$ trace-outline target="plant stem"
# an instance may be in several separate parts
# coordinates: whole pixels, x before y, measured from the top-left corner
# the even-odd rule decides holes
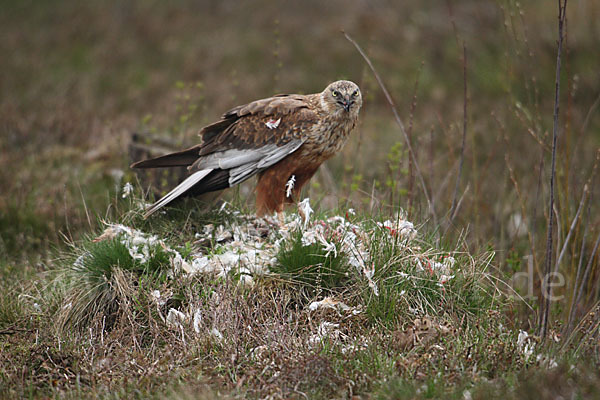
[[[349,36],[346,32],[342,31],[347,40],[352,43],[368,65],[375,77],[379,85],[383,92],[385,97],[391,108],[395,119],[405,139],[410,156],[414,164],[415,169],[421,185],[428,204],[428,208],[434,220],[434,225],[437,226],[437,217],[434,209],[421,172],[417,160],[406,131],[393,101],[382,80],[373,65],[371,61],[356,41]]]
[[[554,203],[556,159],[556,152],[558,132],[558,121],[559,117],[561,57],[563,38],[563,28],[566,17],[566,12],[567,0],[562,1],[558,0],[558,43],[556,67],[554,112],[553,121],[552,154],[550,184],[550,198],[548,212],[548,220],[546,250],[545,261],[545,273],[542,279],[542,293],[543,297],[539,323],[539,334],[543,341],[546,338],[550,308],[550,300],[552,297],[552,286],[546,287],[551,274],[553,271],[552,264],[553,231],[554,219]]]
[[[463,166],[464,158],[464,154],[466,138],[467,124],[467,55],[466,46],[463,41],[463,79],[464,83],[463,106],[463,129],[462,142],[457,175],[455,187],[451,209],[449,217],[450,217],[450,224],[454,219],[457,212],[457,200],[460,181]]]

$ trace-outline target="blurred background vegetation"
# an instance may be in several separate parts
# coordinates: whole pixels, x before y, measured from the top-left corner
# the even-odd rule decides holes
[[[41,270],[49,249],[64,246],[64,238],[78,238],[108,214],[123,182],[134,181],[127,148],[134,131],[168,136],[176,143],[195,143],[198,129],[235,105],[281,92],[318,92],[336,78],[357,81],[366,98],[359,127],[343,152],[320,170],[308,193],[323,209],[354,208],[366,213],[392,213],[400,206],[416,224],[427,224],[448,242],[463,238],[470,250],[496,249],[496,264],[503,278],[527,269],[525,258],[531,255],[537,272],[541,271],[545,241],[557,40],[556,5],[546,1],[477,0],[465,1],[250,1],[61,1],[0,1],[0,268],[7,279],[21,279]],[[558,143],[556,215],[558,219],[555,248],[561,249],[588,183],[583,210],[575,224],[560,269],[570,278],[558,294],[572,294],[578,264],[591,266],[583,304],[592,305],[599,297],[598,255],[590,258],[600,226],[598,177],[593,172],[600,144],[600,2],[581,0],[570,4],[561,83],[560,135]],[[387,86],[406,127],[435,210],[433,218],[388,103],[363,59],[340,31],[349,33],[366,51]],[[467,124],[462,177],[454,195],[463,136],[465,68],[467,89]],[[454,200],[459,204],[453,221],[448,214]],[[240,194],[253,198],[247,186]],[[559,308],[568,309],[568,296]]]

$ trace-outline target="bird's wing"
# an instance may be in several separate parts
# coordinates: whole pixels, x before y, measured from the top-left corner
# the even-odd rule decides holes
[[[192,174],[165,196],[147,210],[146,217],[181,195],[192,193],[197,194],[226,188],[242,182],[264,169],[273,165],[301,147],[304,142],[303,132],[312,128],[320,121],[317,112],[313,109],[307,96],[297,95],[281,95],[256,101],[233,109],[224,114],[222,119],[202,129],[202,143],[186,150],[133,164],[132,167],[145,168],[188,165]]]
[[[244,161],[244,157],[251,158],[260,155],[266,156],[266,162],[277,158],[269,150],[285,152],[295,151],[299,146],[284,146],[293,141],[301,140],[301,134],[303,130],[307,129],[318,121],[318,115],[310,106],[307,96],[299,95],[279,95],[272,97],[255,101],[232,109],[225,113],[219,121],[207,126],[200,131],[202,143],[183,150],[158,157],[133,163],[131,168],[152,168],[182,166],[188,166],[192,169],[204,164],[203,160],[207,155],[209,160],[232,156],[237,158],[225,163],[222,168],[228,165],[233,169],[232,163]],[[259,154],[251,155],[246,150],[259,150]],[[239,152],[230,152],[222,154],[229,150],[239,150]],[[273,164],[263,164],[263,168]],[[262,146],[268,146],[261,150]]]
[[[311,106],[307,96],[301,95],[280,95],[255,101],[248,104],[236,107],[225,113],[220,120],[202,129],[200,133],[202,140],[200,155],[204,156],[215,152],[233,149],[252,149],[271,144],[282,145],[292,140],[301,138],[301,132],[318,122],[318,115]]]
[[[311,107],[305,95],[282,95],[252,102],[246,105],[237,107],[224,114],[223,119],[203,129],[201,133],[204,142],[200,145],[200,158],[189,168],[193,170],[214,169],[229,170],[228,183],[232,186],[243,181],[263,169],[273,165],[298,149],[304,142],[302,133],[318,122],[318,115]],[[226,127],[224,121],[229,121]]]

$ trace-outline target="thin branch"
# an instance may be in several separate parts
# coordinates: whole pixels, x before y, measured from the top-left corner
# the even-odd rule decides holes
[[[566,238],[554,267],[554,272],[557,272],[561,262],[566,252],[568,245],[570,239],[574,230],[580,215],[582,209],[586,199],[587,199],[589,191],[587,184],[583,186],[584,188],[580,203],[578,209],[570,227],[569,231]]]
[[[466,46],[463,41],[463,82],[464,86],[463,103],[463,129],[462,142],[459,160],[459,163],[456,181],[453,198],[450,215],[450,224],[454,219],[457,212],[457,199],[461,175],[463,166],[465,145],[466,140],[467,122],[467,55]]]
[[[544,150],[542,147],[540,150],[540,158],[538,168],[538,174],[536,187],[535,196],[532,207],[531,219],[529,232],[530,232],[531,249],[534,261],[534,265],[536,269],[536,271],[540,272],[541,267],[538,262],[536,254],[537,254],[536,239],[535,227],[537,226],[538,210],[538,206],[541,202],[539,201],[542,191],[542,178],[544,166]]]
[[[459,199],[456,206],[456,212],[458,212],[463,201],[470,188],[470,184],[468,183],[463,193]]]
[[[408,136],[391,96],[385,86],[383,82],[369,58],[355,40],[350,37],[346,32],[342,31],[346,39],[353,44],[368,65],[376,79],[386,99],[392,110],[396,122],[400,128],[405,140],[411,158],[413,162],[421,185],[428,204],[429,211],[434,219],[434,225],[437,225],[437,217],[431,201],[415,154],[410,143]]]
[[[556,67],[555,90],[553,124],[552,155],[550,185],[550,197],[548,213],[547,241],[546,245],[545,274],[543,278],[542,285],[544,297],[542,304],[539,327],[539,334],[543,341],[546,338],[550,308],[550,300],[552,296],[552,286],[545,287],[552,271],[553,222],[554,194],[556,162],[556,152],[558,132],[559,109],[560,99],[560,84],[561,58],[563,39],[563,28],[566,18],[566,12],[567,0],[558,0],[558,45]]]
[[[570,348],[569,347],[577,332],[581,330],[587,324],[592,320],[592,327],[586,329],[583,335],[578,338],[578,343],[574,350],[572,354],[577,355],[582,344],[586,343],[585,339],[595,332],[599,328],[597,323],[598,319],[598,308],[600,304],[600,301],[596,301],[593,305],[588,312],[588,313],[581,318],[578,323],[570,333],[568,336],[566,336],[561,340],[562,344],[562,349]],[[594,319],[591,314],[596,314],[596,318]]]
[[[559,233],[563,231],[561,227],[561,220],[557,206],[556,202],[555,201],[553,210],[554,212],[555,222],[556,227],[555,231]],[[556,264],[556,260],[558,260],[559,252],[561,250],[558,250],[562,247],[561,240],[561,236],[560,234],[556,236],[556,241],[555,245],[553,242],[553,248],[556,248],[554,258],[554,264]],[[554,269],[551,270],[554,271]]]
[[[577,268],[576,277],[571,296],[571,303],[569,309],[568,321],[565,332],[570,334],[575,314],[575,300],[577,296],[579,284],[581,282],[581,278],[583,271],[582,267],[584,258],[586,241],[587,241],[588,230],[589,224],[585,224],[584,229],[583,237],[581,243],[581,247],[579,253],[579,259]],[[591,206],[588,201],[587,214],[589,218]]]
[[[576,301],[580,296],[579,292],[580,282],[582,282],[583,267],[583,263],[588,232],[589,223],[584,225],[584,230],[583,237],[581,241],[581,247],[579,253],[579,259],[577,269],[576,277],[571,297],[571,302],[568,317],[568,322],[565,328],[565,333],[569,333],[572,332],[573,321],[576,313],[576,309],[577,305]],[[593,182],[595,178],[600,158],[600,149],[596,155],[596,159],[592,168],[592,171],[583,189],[593,186]],[[590,220],[591,207],[592,201],[590,200],[591,193],[587,191],[588,202],[587,209],[587,220]],[[584,285],[581,285],[581,290],[583,290]],[[586,273],[589,273],[586,266]]]
[[[587,280],[597,251],[600,244],[600,233],[595,242],[595,244],[587,264],[585,272],[580,284],[575,301],[575,304],[578,304],[581,300],[585,286]]]
[[[583,134],[587,129],[588,124],[591,118],[591,117],[600,103],[600,92],[597,98],[596,98],[594,102],[591,106],[587,113],[581,128],[580,134]]]

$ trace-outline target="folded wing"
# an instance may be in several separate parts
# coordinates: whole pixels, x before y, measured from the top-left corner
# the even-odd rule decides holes
[[[201,144],[182,151],[143,161],[132,164],[131,168],[149,168],[185,166],[191,171],[191,175],[148,209],[145,215],[147,217],[175,199],[184,195],[197,195],[207,192],[224,189],[242,182],[263,170],[272,166],[300,148],[303,143],[303,132],[318,122],[318,116],[311,108],[305,96],[299,95],[282,95],[253,102],[233,109],[224,114],[220,120],[202,129],[200,133],[202,140]]]

